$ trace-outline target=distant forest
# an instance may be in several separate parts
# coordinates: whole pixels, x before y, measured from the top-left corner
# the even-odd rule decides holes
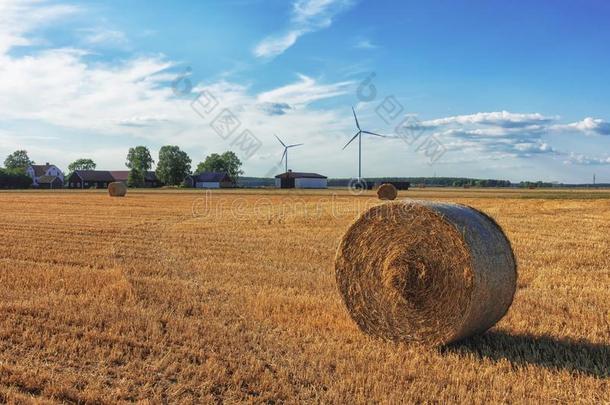
[[[591,184],[565,184],[536,181],[524,181],[517,183],[512,183],[508,180],[488,179],[481,179],[454,177],[387,177],[383,178],[365,178],[366,182],[370,184],[376,184],[388,181],[403,181],[410,182],[412,187],[422,187],[426,186],[439,187],[500,187],[533,188],[570,187],[580,186],[583,187],[591,187]],[[239,187],[273,187],[276,181],[272,178],[248,177],[239,177],[238,184]],[[328,187],[347,187],[350,179],[344,178],[328,178]],[[609,187],[610,184],[597,184],[593,187]]]
[[[507,180],[483,179],[458,178],[450,177],[434,177],[430,178],[426,177],[408,177],[404,178],[394,177],[388,177],[384,178],[365,178],[366,182],[370,184],[377,184],[390,181],[410,182],[412,187],[425,186],[461,187],[467,186],[474,187],[511,187],[511,182]],[[329,187],[343,187],[348,185],[350,179],[329,179],[328,183]]]

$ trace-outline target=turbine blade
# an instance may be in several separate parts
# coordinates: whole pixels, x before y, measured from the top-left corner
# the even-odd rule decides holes
[[[358,131],[350,140],[343,148],[343,150],[353,141],[361,134],[361,131]]]
[[[305,145],[302,143],[300,144],[296,144],[288,145],[287,148],[297,147],[300,146]]]
[[[287,154],[287,148],[288,150],[287,146],[284,150],[284,152],[281,159],[280,163],[282,163],[284,160]]]
[[[389,136],[382,135],[375,133],[367,131],[362,131],[363,133],[376,136],[381,137],[387,138]]]
[[[358,129],[361,130],[357,117],[355,111],[354,107],[352,107],[353,114],[355,119],[356,124]]]
[[[286,147],[286,146],[283,142],[278,136],[274,134],[274,135],[277,139],[282,145],[282,146]]]

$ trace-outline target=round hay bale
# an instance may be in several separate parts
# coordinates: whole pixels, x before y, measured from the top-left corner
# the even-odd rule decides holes
[[[398,194],[398,192],[396,188],[393,184],[389,183],[385,183],[381,185],[380,185],[378,189],[377,190],[377,195],[380,200],[395,200]]]
[[[336,257],[335,265],[338,287],[350,315],[363,332],[389,340],[417,342],[429,345],[444,345],[487,330],[504,316],[512,302],[516,287],[517,271],[514,255],[509,241],[498,224],[486,214],[467,206],[446,203],[407,200],[380,205],[369,209],[354,222],[342,238]]]
[[[113,197],[124,197],[127,193],[127,188],[125,184],[121,182],[113,182],[108,185],[108,191],[110,196]]]

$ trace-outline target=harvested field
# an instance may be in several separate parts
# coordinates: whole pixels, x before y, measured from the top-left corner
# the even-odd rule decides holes
[[[610,400],[610,191],[565,190],[497,191],[423,189],[403,192],[399,195],[465,203],[492,215],[510,238],[519,264],[518,290],[508,314],[487,334],[439,349],[425,349],[414,344],[390,343],[362,334],[344,307],[335,282],[334,257],[342,233],[358,214],[379,202],[372,191],[360,197],[331,191],[305,193],[228,191],[205,193],[172,191],[130,191],[125,198],[111,199],[105,191],[0,193],[0,402],[47,400],[51,402],[115,402],[149,399],[153,402],[370,402],[571,402],[598,403]]]

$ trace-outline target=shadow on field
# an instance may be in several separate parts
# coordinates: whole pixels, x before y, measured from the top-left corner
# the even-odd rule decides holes
[[[578,372],[599,378],[610,378],[610,345],[604,344],[594,344],[583,341],[573,341],[565,339],[558,339],[545,336],[537,337],[525,335],[515,335],[496,331],[492,331],[444,347],[441,352],[464,353],[472,353],[479,357],[494,360],[506,359],[515,365],[521,365],[532,364],[542,366],[550,369],[567,370],[571,372]]]

